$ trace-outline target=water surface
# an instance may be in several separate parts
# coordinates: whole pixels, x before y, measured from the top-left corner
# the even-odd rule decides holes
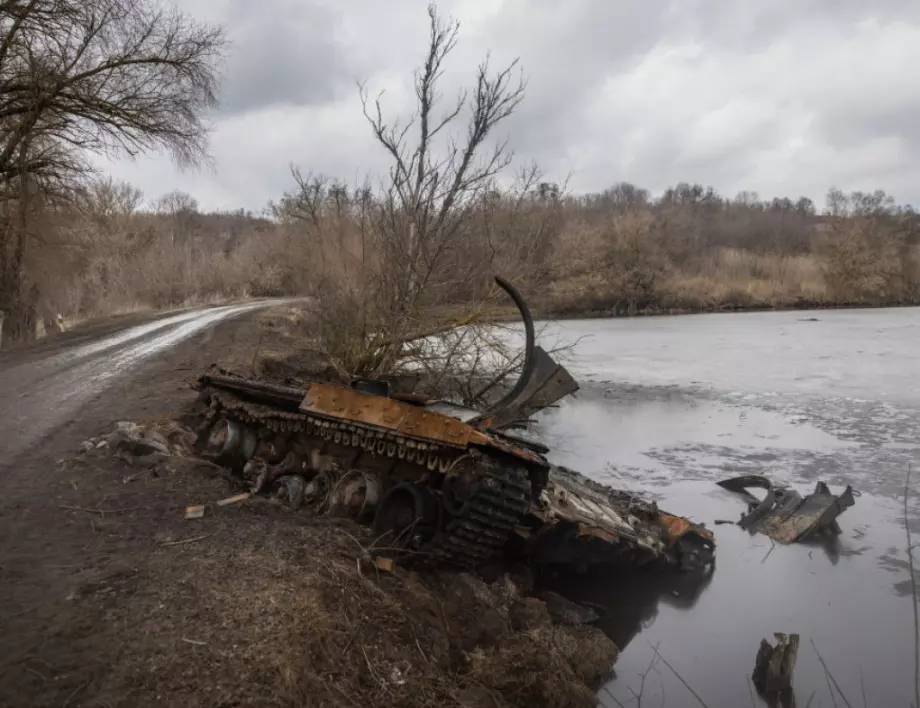
[[[608,617],[608,629],[622,647],[616,677],[599,696],[605,706],[634,705],[644,672],[643,705],[689,706],[697,703],[670,670],[655,658],[655,647],[710,706],[751,706],[748,678],[760,640],[778,632],[798,632],[802,639],[795,684],[800,705],[834,706],[814,644],[852,705],[862,705],[863,686],[870,706],[909,706],[913,695],[914,643],[911,586],[907,562],[903,499],[907,466],[920,467],[920,309],[907,309],[710,315],[550,323],[542,334],[544,345],[578,341],[566,365],[583,385],[580,393],[539,417],[539,432],[553,449],[552,457],[606,483],[643,492],[670,510],[714,527],[718,543],[716,573],[698,597],[657,596],[650,590],[631,600],[625,583],[608,583],[596,600],[640,610],[622,612],[627,630]],[[862,495],[840,519],[843,535],[832,546],[780,546],[731,526],[712,526],[715,519],[738,519],[745,503],[714,483],[721,478],[759,472],[808,494],[818,480],[826,480],[837,494],[849,483]],[[916,503],[910,502],[911,529],[920,537]]]

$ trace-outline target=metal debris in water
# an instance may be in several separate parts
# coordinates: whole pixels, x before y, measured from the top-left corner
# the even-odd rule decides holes
[[[762,533],[776,541],[785,544],[809,540],[819,536],[838,535],[842,532],[836,518],[855,503],[856,494],[849,484],[840,495],[834,495],[825,482],[819,481],[812,493],[804,497],[790,487],[774,485],[768,478],[761,475],[746,475],[717,482],[719,486],[744,496],[748,502],[748,509],[737,524],[746,530]],[[760,500],[750,492],[751,488],[763,489],[767,494]]]

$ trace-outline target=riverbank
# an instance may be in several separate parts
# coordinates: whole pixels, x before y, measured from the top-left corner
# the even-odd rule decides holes
[[[640,309],[630,313],[627,308],[574,309],[539,306],[532,307],[532,313],[535,320],[573,321],[595,319],[622,319],[711,314],[735,314],[769,312],[872,310],[894,309],[916,307],[920,306],[920,301],[898,301],[867,304],[863,302],[850,302],[838,303],[822,301],[802,300],[779,305],[765,304],[743,305],[725,304],[699,307],[671,308],[659,308],[655,307]],[[491,309],[486,321],[498,323],[509,323],[519,321],[520,316],[516,308],[503,306]]]
[[[803,299],[779,304],[733,304],[729,303],[695,307],[675,307],[671,308],[649,307],[630,313],[627,307],[576,310],[550,308],[537,310],[534,316],[542,319],[572,320],[587,319],[669,316],[703,314],[802,311],[811,311],[900,308],[920,306],[920,301],[896,301],[872,303],[858,302],[835,302],[808,300]]]
[[[187,455],[190,432],[178,422],[196,397],[189,385],[212,362],[252,374],[314,373],[302,327],[309,314],[299,307],[285,306],[245,314],[186,340],[131,373],[131,381],[113,385],[81,410],[79,416],[23,455],[0,457],[0,532],[5,540],[0,603],[0,699],[4,705],[111,705],[424,706],[594,706],[595,691],[610,674],[618,650],[602,631],[567,619],[535,593],[534,579],[523,570],[505,570],[488,579],[457,572],[414,573],[399,567],[380,568],[364,550],[374,542],[369,530],[351,522],[295,511],[277,499],[254,497],[221,506],[216,503],[243,491],[219,469]],[[115,452],[109,437],[118,421],[130,421],[168,436],[171,455]],[[187,518],[187,506],[205,506],[202,518]]]

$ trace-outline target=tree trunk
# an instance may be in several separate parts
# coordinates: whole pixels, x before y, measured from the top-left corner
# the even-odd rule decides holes
[[[8,231],[6,234],[7,248],[4,248],[2,268],[0,272],[0,308],[6,312],[4,327],[4,340],[8,343],[34,340],[36,336],[38,289],[34,283],[31,288],[26,289],[25,266],[25,240],[21,234]]]
[[[763,639],[756,657],[754,670],[752,674],[752,682],[760,695],[765,699],[771,708],[795,708],[796,704],[793,687],[795,666],[799,644],[799,634],[775,633],[776,645],[772,647],[767,640]]]
[[[29,297],[24,297],[15,302],[8,313],[4,325],[6,343],[33,341],[36,337],[37,314],[35,304]]]

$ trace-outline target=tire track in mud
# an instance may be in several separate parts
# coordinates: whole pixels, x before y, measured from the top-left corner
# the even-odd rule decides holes
[[[31,446],[77,414],[82,406],[141,362],[218,323],[256,309],[274,305],[279,302],[259,302],[199,310],[132,327],[87,343],[78,344],[29,362],[19,363],[0,369],[0,465],[10,462]]]

